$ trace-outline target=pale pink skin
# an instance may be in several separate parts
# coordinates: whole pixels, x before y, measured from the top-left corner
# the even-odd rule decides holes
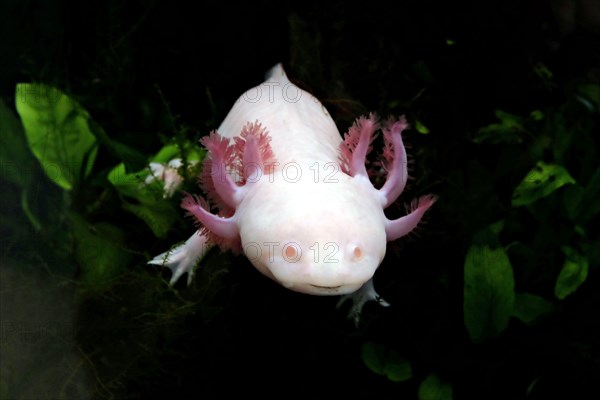
[[[437,199],[433,196],[425,196],[414,202],[410,214],[395,220],[388,220],[383,210],[394,202],[404,189],[407,180],[406,155],[400,134],[408,127],[404,118],[382,123],[385,144],[384,155],[387,180],[381,189],[373,188],[364,164],[375,132],[380,126],[375,115],[359,118],[343,139],[325,107],[318,100],[289,81],[280,63],[268,73],[266,82],[242,94],[215,134],[202,140],[211,155],[212,169],[207,186],[211,199],[220,203],[222,217],[207,211],[203,200],[187,197],[181,205],[199,221],[201,240],[193,239],[186,250],[187,263],[183,263],[164,253],[150,262],[169,265],[178,277],[184,272],[191,272],[194,265],[184,265],[203,256],[209,242],[215,241],[224,248],[241,249],[260,272],[291,290],[316,295],[345,295],[354,293],[360,308],[365,301],[379,299],[370,280],[386,254],[386,243],[408,234],[415,228],[426,211]]]

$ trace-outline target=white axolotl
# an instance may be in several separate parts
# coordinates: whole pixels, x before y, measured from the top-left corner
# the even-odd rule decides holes
[[[187,194],[181,206],[198,221],[199,229],[185,243],[154,258],[148,263],[168,266],[172,271],[171,284],[188,272],[188,285],[191,280],[194,267],[213,245],[244,253],[253,265],[263,274],[291,290],[314,295],[344,295],[339,303],[349,298],[354,301],[350,314],[357,319],[365,301],[375,300],[384,306],[388,304],[379,297],[373,288],[372,277],[386,254],[386,242],[402,237],[415,228],[436,197],[428,194],[413,203],[409,214],[391,221],[384,215],[384,209],[393,203],[403,191],[407,180],[407,160],[401,134],[408,126],[404,117],[379,123],[375,115],[360,117],[342,138],[331,116],[318,100],[289,81],[280,63],[269,71],[265,82],[245,92],[237,101],[219,128],[200,141],[208,151],[200,181],[212,205],[218,209],[217,215],[211,213],[208,203],[202,198]],[[375,132],[381,128],[384,136],[383,160],[380,164],[387,173],[386,182],[377,190],[370,181],[365,164]]]

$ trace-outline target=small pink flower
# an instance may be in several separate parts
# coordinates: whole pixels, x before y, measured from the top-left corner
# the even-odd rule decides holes
[[[148,185],[155,181],[160,181],[164,183],[164,192],[163,197],[166,198],[172,197],[176,190],[180,187],[183,182],[183,177],[179,174],[178,170],[183,164],[180,158],[175,158],[166,163],[151,162],[149,166],[151,173],[146,179],[144,183]],[[194,161],[190,164],[196,163]]]

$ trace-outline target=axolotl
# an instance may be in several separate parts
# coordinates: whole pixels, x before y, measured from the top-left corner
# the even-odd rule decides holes
[[[342,138],[332,118],[324,106],[312,95],[290,82],[281,64],[276,64],[267,74],[266,81],[241,95],[217,130],[200,140],[207,151],[199,181],[209,200],[186,193],[181,206],[197,221],[198,229],[185,243],[157,256],[148,263],[168,266],[172,271],[171,284],[187,272],[189,285],[194,267],[212,246],[244,253],[257,270],[288,289],[313,295],[342,295],[341,302],[352,298],[351,315],[358,316],[365,302],[375,300],[384,306],[388,304],[378,296],[373,286],[373,276],[384,258],[388,241],[396,240],[412,231],[437,198],[431,194],[413,201],[407,215],[393,220],[387,218],[384,212],[404,190],[407,179],[407,157],[401,134],[409,125],[404,117],[380,121],[375,114],[359,117]],[[378,189],[372,185],[365,163],[375,135],[380,129],[383,133],[384,145],[379,165],[386,173],[385,183]]]

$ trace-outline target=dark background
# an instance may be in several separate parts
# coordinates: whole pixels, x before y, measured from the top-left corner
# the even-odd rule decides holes
[[[398,1],[394,10],[380,2],[366,2],[357,7],[338,1],[298,6],[267,2],[241,4],[146,1],[116,2],[2,1],[0,11],[0,96],[10,105],[16,83],[35,81],[54,85],[78,100],[110,136],[150,156],[163,146],[164,138],[182,130],[195,140],[216,128],[240,93],[261,82],[267,69],[282,61],[291,80],[323,100],[343,133],[356,117],[368,112],[407,116],[426,125],[430,134],[408,133],[415,178],[400,203],[430,192],[440,196],[418,236],[389,245],[389,254],[375,276],[375,286],[392,307],[366,306],[358,329],[335,307],[337,299],[307,296],[287,291],[259,275],[243,257],[212,253],[190,289],[178,284],[175,294],[161,284],[169,273],[148,268],[144,262],[192,232],[191,221],[181,218],[167,239],[157,239],[138,220],[120,210],[116,201],[90,216],[90,224],[109,220],[123,227],[132,257],[128,268],[139,272],[135,279],[130,274],[102,292],[82,295],[77,289],[78,265],[70,255],[71,246],[52,204],[64,201],[53,186],[42,182],[36,209],[50,221],[42,232],[31,233],[18,208],[3,202],[3,215],[21,219],[23,230],[3,227],[3,289],[2,396],[9,398],[53,398],[59,392],[68,398],[215,398],[233,394],[287,397],[415,398],[420,383],[433,371],[453,388],[454,398],[584,398],[585,390],[596,390],[600,370],[597,275],[592,261],[589,278],[576,294],[556,306],[558,311],[542,324],[530,327],[513,318],[503,335],[475,345],[470,340],[462,319],[463,263],[473,233],[510,213],[511,191],[536,161],[525,149],[529,142],[502,146],[478,145],[471,140],[479,128],[495,122],[494,109],[526,116],[536,109],[555,110],[568,101],[570,88],[581,82],[599,83],[600,61],[598,2],[586,1],[497,1],[475,2]],[[399,384],[369,370],[361,358],[361,347],[368,342],[380,344],[411,361],[413,379]],[[549,266],[550,277],[530,282],[517,273],[517,289],[531,290],[550,299],[560,262],[538,242],[528,259]],[[69,344],[48,356],[35,349],[44,339],[23,339],[23,332],[47,332],[52,321],[64,324],[54,330]],[[518,217],[525,227],[504,241],[504,245],[537,234],[541,222],[530,216]],[[94,168],[98,177],[120,161],[101,148]],[[575,161],[581,154],[574,150],[569,170],[587,183],[591,174]],[[72,200],[75,209],[98,194],[92,190]],[[8,183],[3,183],[2,192],[16,190]],[[583,146],[596,147],[597,136]],[[26,291],[10,294],[21,284]],[[598,113],[586,119],[597,124]],[[553,75],[546,79],[540,65]]]

